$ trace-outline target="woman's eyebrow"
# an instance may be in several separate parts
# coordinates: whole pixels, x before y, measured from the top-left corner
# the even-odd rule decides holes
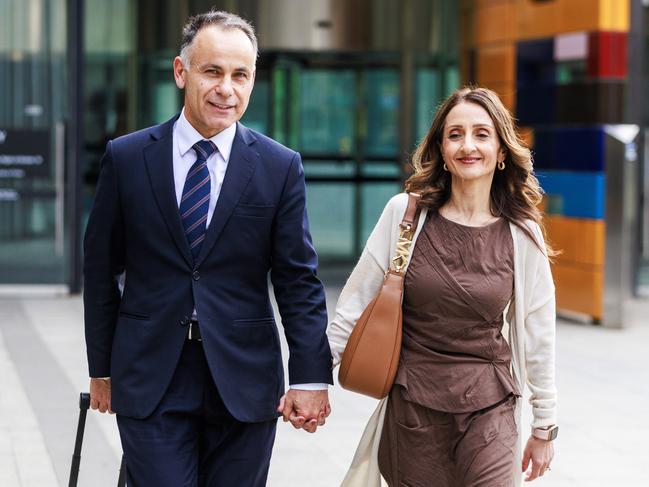
[[[494,128],[492,124],[483,123],[479,123],[471,126],[473,128]],[[450,125],[446,128],[450,129],[457,128],[464,128],[464,125],[460,124],[452,124],[454,125]]]

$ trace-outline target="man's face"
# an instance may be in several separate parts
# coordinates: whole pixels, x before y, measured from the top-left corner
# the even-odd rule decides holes
[[[254,83],[255,71],[255,55],[252,44],[244,32],[238,29],[222,29],[216,26],[206,26],[199,31],[189,49],[189,66],[184,66],[181,57],[174,58],[174,76],[178,88],[185,89],[184,106],[186,119],[206,138],[214,136],[240,119],[247,108]]]

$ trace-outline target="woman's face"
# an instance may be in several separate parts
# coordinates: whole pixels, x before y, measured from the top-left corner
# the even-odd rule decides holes
[[[499,139],[492,120],[487,111],[479,105],[471,102],[463,102],[453,107],[446,117],[441,148],[443,158],[448,170],[456,178],[467,181],[472,181],[484,179],[491,181],[498,161],[503,159],[504,153],[501,149]]]

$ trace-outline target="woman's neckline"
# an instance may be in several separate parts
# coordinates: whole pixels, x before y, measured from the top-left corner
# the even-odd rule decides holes
[[[439,217],[445,221],[463,228],[471,229],[476,230],[485,229],[501,222],[502,222],[503,218],[502,217],[498,217],[493,221],[484,225],[475,226],[463,224],[450,219],[442,215],[439,209],[436,213]]]

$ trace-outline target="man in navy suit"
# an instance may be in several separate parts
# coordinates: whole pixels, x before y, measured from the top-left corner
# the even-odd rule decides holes
[[[326,387],[332,382],[330,351],[325,334],[326,320],[324,290],[316,275],[317,258],[310,237],[306,215],[304,174],[299,154],[238,123],[247,106],[254,82],[257,41],[250,23],[231,13],[213,11],[190,18],[184,30],[180,55],[173,62],[176,85],[185,92],[183,112],[167,122],[108,142],[85,238],[85,325],[90,377],[91,407],[102,412],[115,410],[128,470],[129,486],[265,486],[279,412],[296,427],[313,433],[330,412]],[[278,332],[269,298],[268,279],[269,272],[289,348],[289,391],[284,395],[283,369]]]

